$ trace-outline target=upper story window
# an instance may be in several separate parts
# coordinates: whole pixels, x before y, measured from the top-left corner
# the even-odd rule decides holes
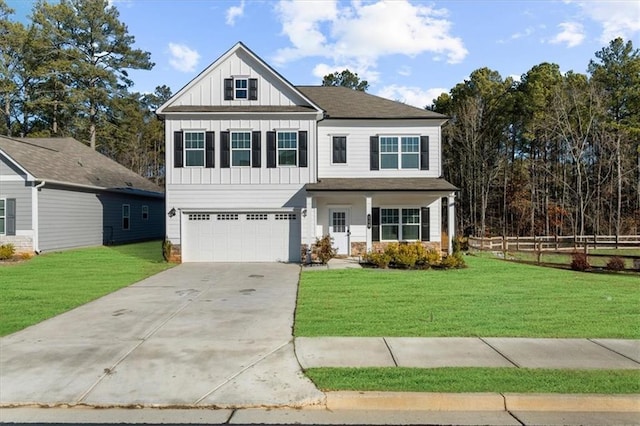
[[[238,77],[224,79],[224,100],[258,100],[258,79],[238,76]]]
[[[346,140],[347,140],[346,136],[333,136],[332,141],[332,164],[347,164],[347,153]]]
[[[5,201],[4,199],[0,199],[0,235],[5,234],[5,230],[6,212]]]
[[[277,150],[278,166],[297,166],[298,148],[297,139],[298,133],[293,131],[277,132]]]
[[[251,132],[231,132],[231,166],[251,166]]]
[[[420,161],[420,141],[419,137],[407,137],[385,136],[380,138],[380,169],[418,169]]]
[[[429,136],[403,136],[388,135],[384,136],[370,136],[370,170],[429,170]]]
[[[184,132],[184,144],[185,166],[198,166],[203,167],[205,164],[205,132]]]

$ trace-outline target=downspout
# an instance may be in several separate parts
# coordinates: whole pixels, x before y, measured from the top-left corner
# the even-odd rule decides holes
[[[37,185],[32,188],[32,218],[33,240],[33,250],[36,254],[40,254],[39,243],[39,205],[38,201],[39,199],[38,194],[39,190],[47,183],[43,180]]]

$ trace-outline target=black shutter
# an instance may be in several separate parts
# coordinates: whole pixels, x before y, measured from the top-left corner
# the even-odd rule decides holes
[[[276,144],[276,131],[267,131],[267,168],[276,168],[276,157],[277,153]]]
[[[254,78],[255,79],[250,79],[248,80],[249,90],[249,100],[257,100],[258,98],[258,90],[257,92],[258,84],[258,80]]]
[[[379,170],[379,140],[378,136],[370,136],[370,170]]]
[[[421,241],[430,241],[430,209],[426,207],[421,207]]]
[[[380,208],[375,207],[373,208],[372,209],[372,241],[380,241]]]
[[[257,168],[261,167],[261,131],[253,131],[252,134],[251,160],[252,167]]]
[[[346,137],[342,136],[333,136],[332,155],[332,162],[335,164],[342,164],[346,163]]]
[[[307,149],[308,144],[307,141],[307,131],[298,131],[298,141],[299,147],[298,149],[299,161],[298,163],[299,167],[307,167],[308,163],[307,156],[308,158]]]
[[[234,98],[234,80],[230,78],[231,79],[224,79],[224,100],[233,100]]]
[[[215,132],[205,132],[205,167],[210,168],[215,167]]]
[[[429,170],[429,136],[420,136],[420,170]]]
[[[16,235],[16,199],[12,198],[7,198],[5,208],[6,224],[5,231],[6,235],[12,236]]]
[[[183,167],[183,131],[174,131],[174,167],[179,168]]]
[[[230,168],[230,132],[221,132],[220,135],[221,142],[220,153],[220,168]]]

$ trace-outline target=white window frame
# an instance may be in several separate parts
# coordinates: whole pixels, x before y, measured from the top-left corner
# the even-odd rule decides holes
[[[141,219],[144,221],[148,220],[149,216],[149,209],[148,205],[142,205],[141,208]]]
[[[122,204],[122,221],[121,219],[122,230],[123,230],[127,231],[131,229],[131,212],[130,205],[128,204]],[[125,218],[126,220],[126,228],[125,225]],[[126,209],[126,214],[125,212]]]
[[[421,207],[413,206],[380,206],[380,241],[388,242],[397,241],[409,241],[407,242],[421,241],[422,235],[422,211]],[[393,210],[397,211],[398,217],[398,222],[393,224],[383,224],[383,210]],[[403,210],[418,210],[418,223],[405,223],[403,220]],[[403,226],[418,226],[418,239],[405,239],[403,233]],[[398,239],[385,239],[384,236],[383,228],[389,226],[398,226]]]
[[[379,135],[379,170],[420,170],[420,135]],[[396,139],[397,149],[395,152],[383,152],[383,143],[387,139]],[[417,139],[417,151],[405,151],[402,143],[409,139]],[[407,155],[417,156],[417,165],[414,167],[403,167],[403,158]],[[383,167],[383,156],[393,156],[395,153],[397,166],[395,167]]]
[[[298,167],[298,152],[299,146],[298,135],[298,131],[290,130],[283,130],[281,131],[277,131],[276,136],[276,151],[277,165],[280,167]],[[280,135],[284,134],[293,134],[295,138],[295,148],[287,147],[280,148]],[[280,154],[285,151],[295,151],[294,156],[294,164],[282,164],[280,160]]]
[[[6,224],[7,211],[6,213],[7,205],[6,198],[0,198],[0,203],[2,203],[2,207],[1,211],[0,218],[2,221],[3,226],[0,230],[0,235],[6,235],[6,231],[7,223]]]
[[[347,140],[348,142],[348,136],[346,135],[331,135],[331,164],[333,165],[340,166],[344,166],[348,164],[348,145]],[[334,159],[333,155],[334,151],[334,138],[344,138],[345,140],[345,161],[343,162],[335,162]]]
[[[188,131],[184,131],[184,161],[183,163],[185,167],[205,167],[205,160],[206,154],[205,150],[206,142],[206,136],[205,131],[197,130],[190,130]],[[195,148],[191,147],[187,147],[188,142],[190,143],[193,141],[187,141],[188,137],[187,135],[192,135],[197,134],[202,136],[202,147],[197,147]],[[202,154],[202,164],[188,164],[188,152],[198,152],[199,150]]]
[[[252,159],[251,157],[252,147],[252,131],[230,131],[230,161],[232,167],[251,167],[251,163]],[[244,148],[234,148],[234,136],[239,134],[246,134],[249,136],[248,143],[248,147]],[[234,153],[244,152],[248,152],[248,164],[244,165],[238,165],[234,164]]]
[[[249,77],[235,77],[234,80],[233,87],[234,99],[238,99],[247,100],[249,99]],[[239,83],[240,83],[244,82],[244,87],[238,87]],[[241,93],[244,92],[244,96],[239,96],[239,93]]]

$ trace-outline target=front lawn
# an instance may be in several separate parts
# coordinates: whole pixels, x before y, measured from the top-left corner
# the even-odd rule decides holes
[[[306,373],[320,390],[327,391],[347,390],[370,391],[437,392],[485,392],[518,393],[635,394],[640,393],[640,370],[563,370],[507,368],[447,368],[425,369],[392,367],[394,368],[316,368],[307,370]]]
[[[625,275],[584,273],[505,262],[499,260],[467,256],[468,269],[458,270],[399,271],[370,269],[356,270],[304,270],[301,277],[296,315],[295,336],[364,336],[411,337],[447,336],[589,338],[640,338],[640,281],[637,276]]]
[[[105,247],[97,247],[44,254],[24,262],[0,264],[0,336],[12,333],[74,308],[171,267],[162,259],[162,249],[160,240],[151,242]]]

